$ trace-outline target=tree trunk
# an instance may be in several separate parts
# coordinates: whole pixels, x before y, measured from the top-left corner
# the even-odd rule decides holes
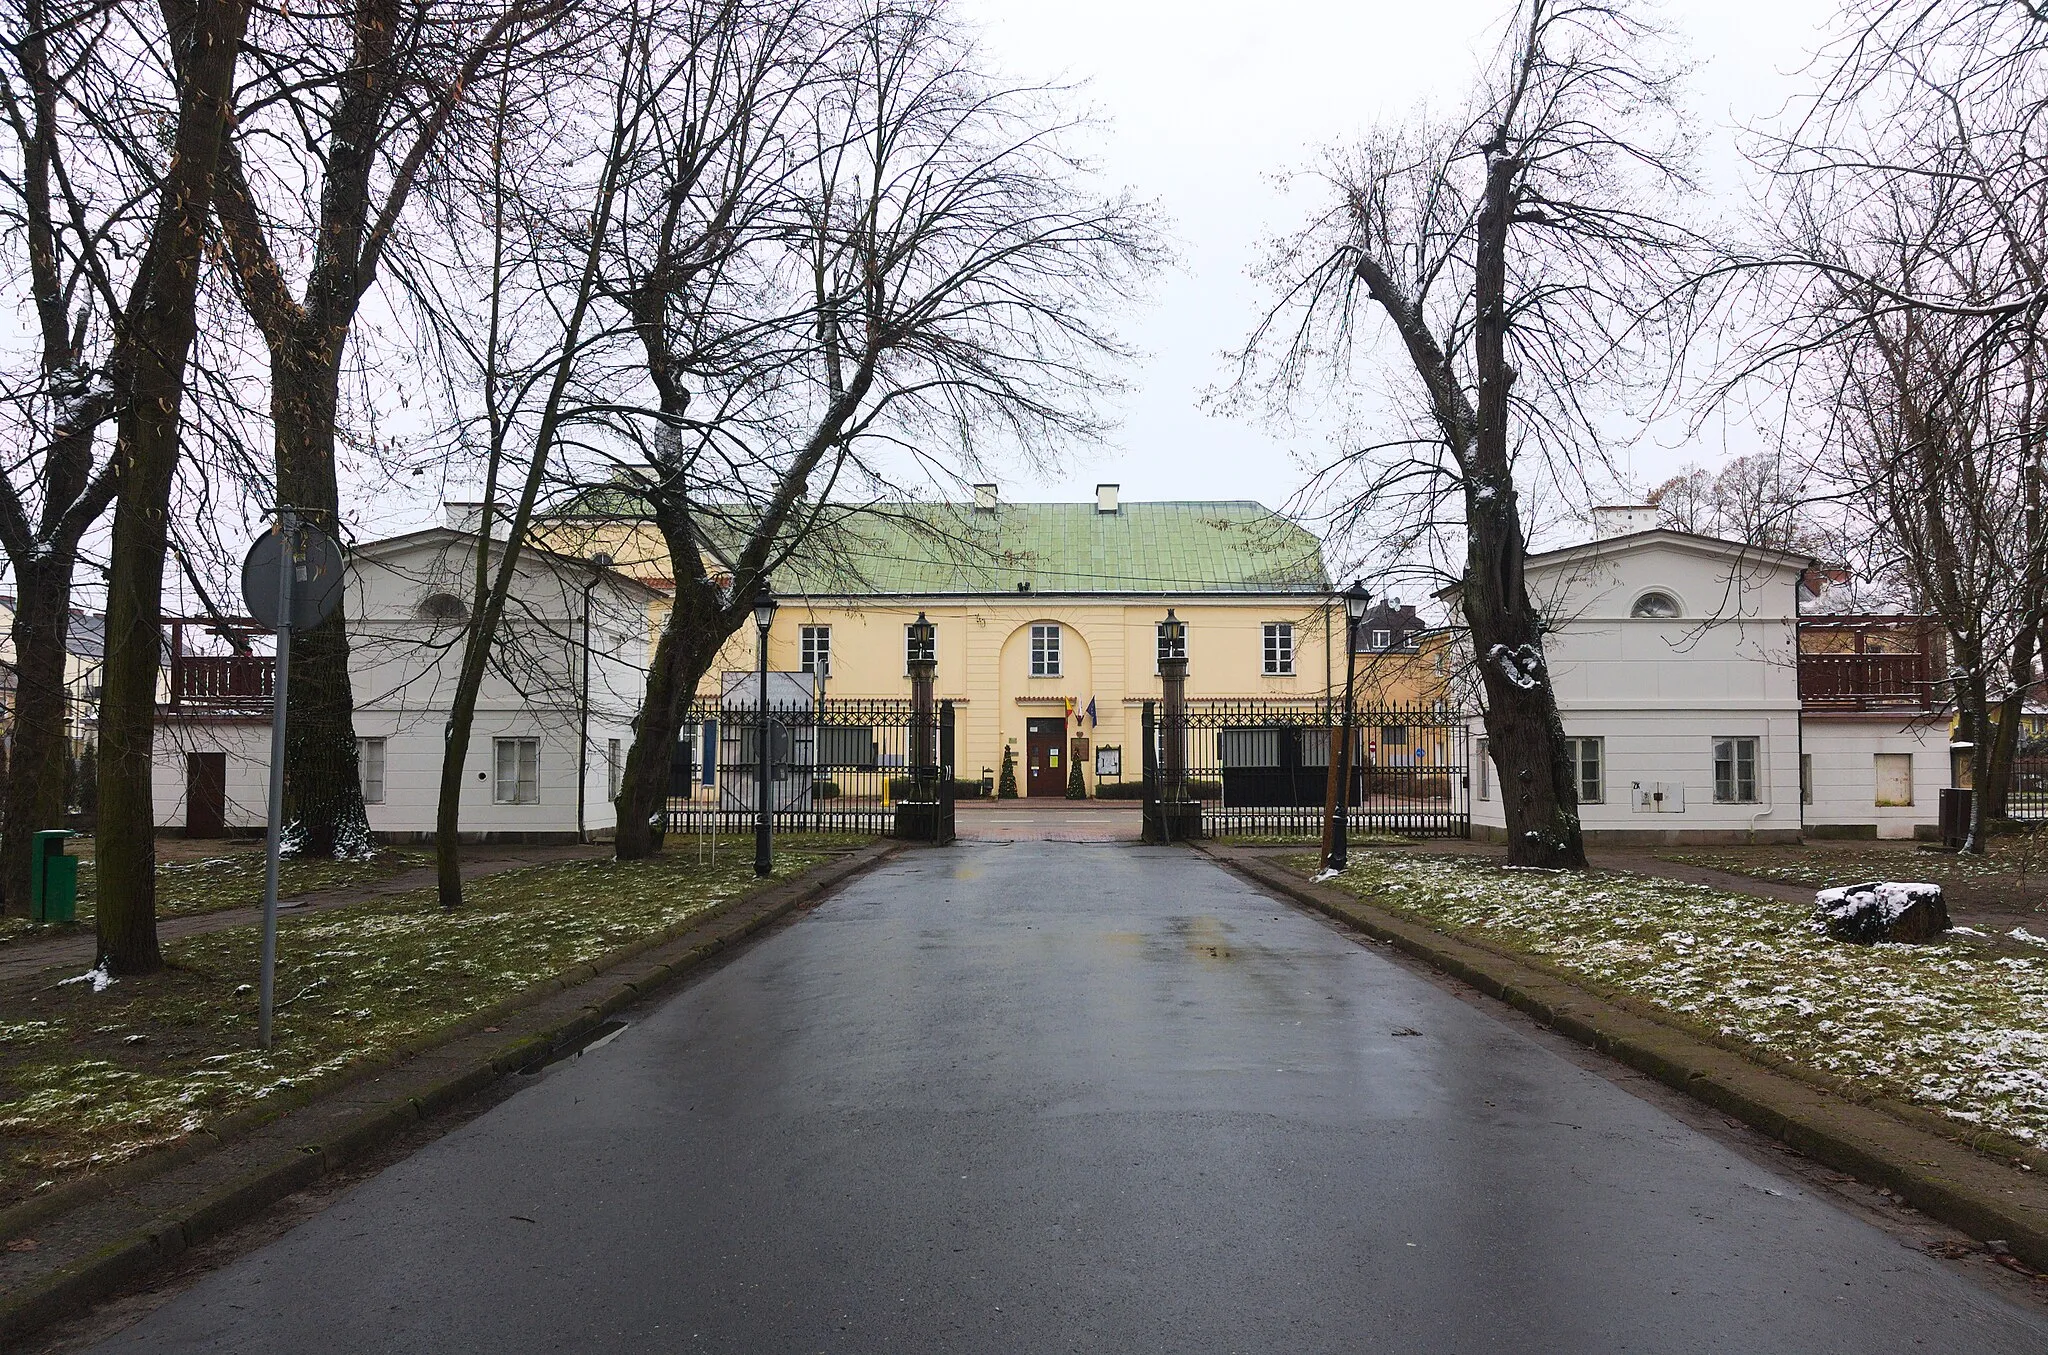
[[[14,561],[19,597],[10,631],[16,659],[16,689],[11,776],[6,783],[4,827],[0,827],[0,891],[4,891],[7,913],[27,916],[33,834],[40,829],[63,827],[65,770],[70,755],[65,677],[69,603],[74,562],[68,553]]]
[[[2025,698],[2034,681],[2034,666],[2038,627],[2029,624],[2015,642],[2010,669],[2013,691],[1997,705],[1996,733],[1991,749],[1983,792],[1987,820],[2008,818],[2009,799],[2021,736]]]
[[[109,560],[104,694],[101,715],[101,821],[96,843],[98,960],[112,970],[132,974],[161,968],[154,904],[153,736],[162,642],[161,602],[170,491],[178,458],[184,371],[196,330],[196,299],[202,250],[236,62],[248,15],[245,0],[192,0],[191,5],[165,4],[180,75],[180,109],[172,156],[120,340],[129,357],[114,454],[120,477]]]
[[[727,624],[714,585],[705,579],[688,588],[679,578],[674,603],[666,619],[649,672],[647,690],[628,754],[617,806],[616,857],[625,861],[654,855],[661,847],[664,827],[655,823],[665,804],[673,750],[680,720],[719,648],[735,627]]]
[[[1509,391],[1515,376],[1506,359],[1506,250],[1514,184],[1522,166],[1496,148],[1489,151],[1487,186],[1477,223],[1475,360],[1478,380],[1477,428],[1464,485],[1468,548],[1462,603],[1486,693],[1485,721],[1491,754],[1499,771],[1511,864],[1574,869],[1586,866],[1572,774],[1543,648],[1541,621],[1527,594],[1524,573],[1526,542],[1520,522],[1508,443]]]
[[[360,781],[349,668],[350,648],[344,605],[317,627],[294,633],[288,687],[289,715],[285,753],[284,840],[286,853],[307,859],[361,858],[373,850]],[[298,338],[272,349],[272,398],[280,500],[339,540],[334,438],[343,332],[308,341]]]
[[[1970,826],[1962,851],[1968,853],[1988,852],[1987,815],[1988,800],[1987,785],[1991,760],[1991,728],[1988,716],[1990,705],[1980,637],[1973,633],[1955,636],[1956,657],[1954,691],[1960,719],[1958,723],[1969,742],[1967,754],[1972,789]]]

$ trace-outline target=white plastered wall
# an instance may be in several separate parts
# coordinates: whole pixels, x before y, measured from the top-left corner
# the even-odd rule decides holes
[[[1805,722],[1805,751],[1810,759],[1813,802],[1805,807],[1806,822],[1817,835],[1830,833],[1898,839],[1932,831],[1938,820],[1940,790],[1950,784],[1947,720],[1935,716],[1907,722],[1892,716],[1809,714]],[[1902,754],[1911,756],[1913,802],[1908,805],[1877,805],[1877,755]]]

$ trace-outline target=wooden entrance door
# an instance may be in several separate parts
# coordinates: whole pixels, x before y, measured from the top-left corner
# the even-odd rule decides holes
[[[186,834],[188,838],[219,838],[225,835],[225,752],[195,752],[187,754],[187,784],[186,789],[187,821]]]
[[[1067,721],[1063,718],[1027,720],[1027,798],[1063,797],[1066,791],[1068,770],[1065,765],[1062,751]]]

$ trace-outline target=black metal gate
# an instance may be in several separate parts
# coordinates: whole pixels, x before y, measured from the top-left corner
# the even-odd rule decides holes
[[[954,712],[950,702],[941,702],[934,714],[937,763],[914,766],[915,710],[908,701],[826,700],[814,706],[769,704],[764,717],[758,704],[698,705],[686,713],[672,758],[665,828],[671,833],[752,832],[758,821],[764,744],[772,829],[777,832],[843,832],[944,842],[953,840],[953,786]]]
[[[1320,702],[1189,703],[1184,736],[1185,800],[1201,804],[1200,830],[1204,836],[1314,836],[1320,833],[1337,780],[1331,769],[1331,752],[1343,748],[1327,707]],[[1350,784],[1344,797],[1351,830],[1415,836],[1470,837],[1470,798],[1465,721],[1445,709],[1381,707],[1354,713]],[[1157,781],[1161,741],[1170,736],[1153,704],[1144,709],[1147,785]]]

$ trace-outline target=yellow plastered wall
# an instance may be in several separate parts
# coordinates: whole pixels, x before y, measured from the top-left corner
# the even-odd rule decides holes
[[[1170,607],[1187,626],[1190,700],[1323,700],[1342,689],[1341,610],[1318,595],[1217,593],[1152,597],[1010,594],[908,598],[783,597],[769,639],[769,668],[779,672],[799,669],[801,626],[822,624],[832,629],[827,699],[908,699],[905,629],[922,611],[937,628],[937,698],[955,702],[957,775],[968,779],[999,769],[1005,745],[1018,749],[1020,786],[1027,719],[1063,715],[1068,697],[1076,704],[1067,734],[1124,749],[1123,777],[1138,779],[1143,701],[1159,699],[1155,629]],[[657,530],[645,523],[566,518],[542,528],[548,548],[585,558],[602,550],[621,571],[658,587],[670,587],[668,558]],[[701,685],[699,699],[717,701],[723,673],[756,668],[755,628],[749,623],[726,642]],[[1058,677],[1030,676],[1031,626],[1048,623],[1061,627],[1062,671]],[[1294,674],[1270,677],[1263,672],[1265,623],[1290,623],[1294,638]],[[649,654],[670,609],[663,599],[650,604]],[[1082,763],[1092,791],[1095,776],[1093,756]],[[1084,715],[1092,697],[1097,713],[1092,725]],[[1329,645],[1333,612],[1339,648]]]
[[[799,667],[802,626],[830,627],[829,699],[907,699],[906,628],[922,611],[937,630],[936,696],[956,703],[957,773],[968,779],[999,768],[1006,744],[1023,756],[1027,719],[1063,716],[1070,698],[1076,711],[1067,735],[1125,749],[1124,777],[1137,779],[1143,701],[1161,696],[1156,666],[1156,627],[1170,605],[1187,626],[1190,700],[1324,699],[1342,668],[1329,666],[1322,601],[1299,596],[1148,599],[1132,600],[1023,594],[967,598],[887,599],[784,599],[770,633],[770,669],[794,672]],[[751,625],[727,642],[699,694],[715,701],[723,672],[754,669],[758,655]],[[1294,626],[1294,673],[1288,677],[1263,674],[1264,625],[1270,621]],[[1031,675],[1031,628],[1042,623],[1060,627],[1061,671],[1057,677]],[[1092,755],[1082,766],[1091,789],[1095,779]],[[1097,715],[1092,725],[1085,716],[1092,698]]]

